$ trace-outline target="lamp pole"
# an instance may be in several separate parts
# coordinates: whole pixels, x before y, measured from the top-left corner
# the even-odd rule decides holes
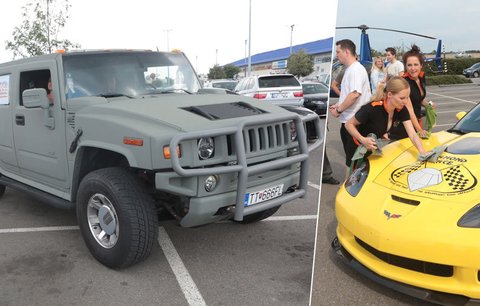
[[[290,56],[292,53],[292,49],[293,35],[293,31],[295,24],[293,24],[289,27],[291,27],[290,44]]]
[[[167,50],[165,51],[169,52],[170,51],[169,44],[169,32],[173,30],[171,29],[167,29],[163,31],[166,32],[167,44]]]
[[[244,70],[244,75],[246,78],[247,74],[247,39],[245,39],[245,45],[244,60],[245,67]]]
[[[249,0],[249,28],[248,45],[249,43],[248,52],[248,60],[247,71],[247,75],[250,76],[251,74],[251,0]]]

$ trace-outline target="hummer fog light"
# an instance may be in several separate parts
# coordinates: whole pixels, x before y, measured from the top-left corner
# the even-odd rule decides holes
[[[214,175],[207,177],[207,178],[204,183],[204,187],[207,192],[210,192],[214,190],[216,186],[218,181],[218,177],[215,175]]]
[[[291,121],[293,122],[290,122],[290,140],[292,141],[296,140],[297,136],[297,134],[295,122]]]
[[[208,159],[212,157],[214,153],[214,141],[212,137],[207,137],[209,138],[202,138],[198,140],[197,149],[198,147],[198,153],[199,157],[203,160]]]

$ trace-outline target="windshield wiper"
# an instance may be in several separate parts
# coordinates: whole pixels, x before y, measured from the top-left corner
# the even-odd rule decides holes
[[[101,97],[107,98],[122,97],[127,97],[131,99],[134,99],[135,97],[121,93],[117,93],[111,92],[113,93],[105,93],[96,95],[96,96]]]
[[[162,90],[158,92],[162,94],[165,93],[174,93],[180,91],[182,91],[188,94],[192,94],[193,93],[183,88],[176,88],[174,89]]]

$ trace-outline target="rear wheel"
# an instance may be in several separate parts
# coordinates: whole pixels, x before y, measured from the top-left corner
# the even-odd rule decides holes
[[[5,185],[1,185],[0,183],[0,197],[1,199],[4,194],[6,189],[6,186]]]
[[[77,199],[77,219],[83,237],[87,246],[94,257],[103,264],[111,268],[125,268],[143,260],[148,257],[158,236],[158,220],[153,200],[146,191],[146,189],[142,184],[133,174],[122,168],[105,168],[89,173],[82,181],[79,187]]]
[[[266,210],[255,213],[250,215],[244,216],[242,221],[235,221],[242,224],[247,224],[257,222],[267,218],[271,216],[277,212],[280,207],[281,206],[277,206]]]

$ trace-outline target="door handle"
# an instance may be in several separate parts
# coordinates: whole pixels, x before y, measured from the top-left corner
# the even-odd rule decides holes
[[[16,115],[15,117],[15,121],[17,125],[24,126],[25,124],[25,119],[24,115]]]

